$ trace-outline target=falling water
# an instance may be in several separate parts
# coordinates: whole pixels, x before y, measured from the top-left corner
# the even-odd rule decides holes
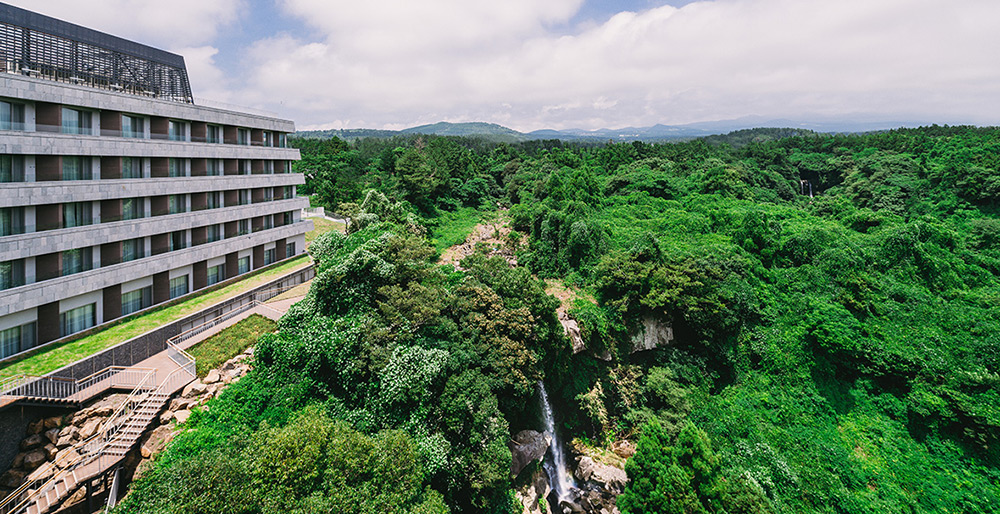
[[[546,431],[553,437],[550,446],[552,460],[546,459],[544,463],[544,468],[554,491],[559,501],[567,498],[570,489],[576,487],[574,480],[568,471],[563,450],[555,425],[552,408],[543,383],[539,381],[539,387],[542,409]]]

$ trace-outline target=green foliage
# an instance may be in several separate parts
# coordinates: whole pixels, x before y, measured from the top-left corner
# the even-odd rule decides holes
[[[261,336],[274,331],[277,326],[274,321],[259,315],[253,315],[191,347],[187,351],[196,359],[197,375],[203,377],[210,370],[216,368],[226,361],[240,354],[249,347],[254,345]]]

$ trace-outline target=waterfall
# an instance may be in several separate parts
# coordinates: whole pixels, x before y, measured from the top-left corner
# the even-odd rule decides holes
[[[552,407],[543,383],[538,381],[543,416],[546,430],[552,437],[550,448],[552,459],[545,459],[543,465],[554,492],[559,500],[567,498],[570,489],[577,486],[568,471],[562,445],[555,425]]]

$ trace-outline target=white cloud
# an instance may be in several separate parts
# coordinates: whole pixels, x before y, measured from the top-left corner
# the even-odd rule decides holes
[[[66,21],[153,46],[167,48],[196,46],[210,42],[217,36],[219,27],[234,21],[244,0],[173,0],[158,2],[143,0],[5,0],[7,3]]]

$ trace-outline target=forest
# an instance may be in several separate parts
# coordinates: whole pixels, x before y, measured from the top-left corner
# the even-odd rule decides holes
[[[480,138],[409,136],[356,139],[292,139],[313,205],[353,218],[347,234],[328,232],[309,248],[319,271],[308,293],[256,347],[254,370],[200,410],[115,512],[182,512],[495,513],[522,512],[512,493],[520,477],[511,477],[509,440],[518,429],[538,428],[537,382],[543,381],[554,403],[561,435],[599,449],[627,439],[638,447],[625,466],[630,482],[616,504],[622,513],[751,513],[1000,512],[1000,128],[933,126],[857,135],[834,135],[775,129],[757,129],[681,143],[571,144],[553,140],[502,143]],[[437,264],[442,248],[462,241],[473,225],[485,219],[501,220],[512,229],[503,243],[518,258],[514,268],[485,246],[456,266]],[[547,281],[576,292],[567,314],[578,322],[586,350],[575,353],[556,315],[561,301],[546,293]],[[635,352],[635,333],[650,322],[672,328],[671,344]]]

